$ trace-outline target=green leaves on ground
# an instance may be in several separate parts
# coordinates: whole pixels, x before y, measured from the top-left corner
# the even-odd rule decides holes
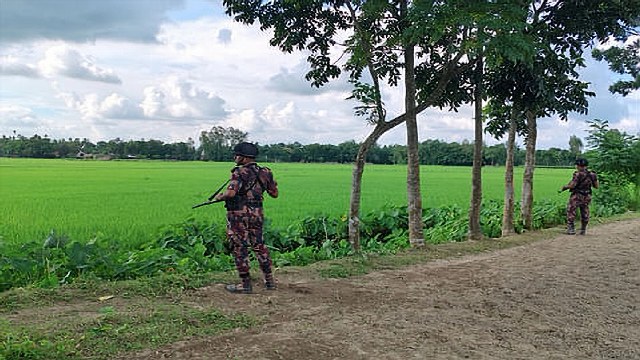
[[[31,286],[41,288],[50,288],[87,276],[109,280],[120,280],[150,277],[160,274],[194,274],[230,270],[234,269],[233,257],[230,252],[223,228],[218,224],[187,219],[183,222],[163,228],[157,240],[132,248],[125,248],[119,240],[97,237],[85,242],[70,239],[66,236],[53,231],[41,242],[32,241],[15,246],[0,242],[0,292],[15,287]],[[274,266],[301,266],[320,261],[340,258],[354,254],[348,239],[347,216],[336,217],[325,215],[303,217],[300,221],[283,228],[276,227],[267,219],[265,223],[264,238],[271,251]],[[362,253],[392,253],[409,246],[407,231],[407,214],[405,206],[388,206],[367,214],[361,218]],[[422,218],[425,228],[425,240],[433,244],[465,240],[468,232],[468,220],[466,212],[457,205],[424,209]],[[537,204],[534,208],[534,229],[545,228],[565,223],[565,202],[548,200]],[[593,195],[597,200],[592,210],[593,216],[608,216],[626,211],[632,196],[622,197],[605,189]],[[483,203],[481,218],[483,234],[488,237],[499,237],[501,232],[502,204],[493,200]],[[602,182],[613,188],[615,179],[603,175]],[[522,231],[521,226],[517,225],[516,231]],[[521,223],[516,217],[516,224]]]

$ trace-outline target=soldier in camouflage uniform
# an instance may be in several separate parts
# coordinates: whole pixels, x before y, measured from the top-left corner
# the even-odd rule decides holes
[[[591,201],[591,188],[598,188],[599,184],[597,174],[587,169],[588,163],[586,159],[577,159],[575,164],[577,169],[573,174],[572,180],[566,185],[562,187],[561,191],[570,190],[571,194],[567,207],[567,234],[573,235],[576,234],[575,225],[576,210],[579,208],[581,217],[581,228],[579,234],[586,235],[586,229],[590,216],[589,206]]]
[[[276,285],[272,270],[271,258],[263,239],[263,192],[267,192],[271,197],[276,198],[278,194],[277,184],[270,169],[266,167],[261,167],[256,164],[255,159],[258,154],[258,148],[253,144],[244,142],[234,146],[234,160],[237,166],[232,169],[230,182],[226,190],[222,193],[216,195],[215,200],[225,201],[225,206],[227,210],[227,236],[232,246],[237,270],[241,280],[240,284],[226,286],[226,290],[233,293],[252,293],[252,287],[250,275],[249,247],[255,254],[263,274],[265,288],[269,290],[276,290]]]

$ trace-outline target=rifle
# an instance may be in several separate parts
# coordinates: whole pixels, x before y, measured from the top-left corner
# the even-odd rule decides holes
[[[199,207],[221,202],[221,200],[213,200],[215,197],[217,195],[225,188],[230,181],[231,180],[228,180],[220,186],[212,195],[208,197],[207,201],[192,206],[192,209],[195,209]]]

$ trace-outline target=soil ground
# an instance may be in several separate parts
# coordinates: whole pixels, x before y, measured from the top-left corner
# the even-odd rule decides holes
[[[211,337],[186,340],[156,349],[125,355],[129,359],[356,359],[640,359],[640,218],[591,227],[586,236],[557,235],[552,238],[517,247],[449,260],[441,260],[344,279],[331,280],[305,277],[304,273],[291,272],[279,275],[278,291],[257,290],[253,295],[229,295],[219,283],[199,289],[186,299],[198,307],[215,307],[230,313],[242,312],[260,318],[260,325],[246,329],[239,329]]]

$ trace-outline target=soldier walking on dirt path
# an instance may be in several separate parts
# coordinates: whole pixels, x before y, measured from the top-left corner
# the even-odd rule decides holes
[[[267,290],[276,290],[276,284],[272,271],[271,259],[263,238],[263,195],[265,191],[273,198],[278,197],[277,183],[274,179],[273,174],[269,168],[258,166],[255,160],[258,154],[258,148],[252,143],[244,142],[234,146],[234,160],[237,166],[231,170],[231,178],[228,186],[225,191],[215,196],[215,200],[224,201],[227,212],[227,236],[232,246],[237,270],[241,280],[240,284],[226,285],[225,289],[232,293],[252,294],[252,287],[250,275],[249,247],[255,254],[264,277],[264,285]]]
[[[571,194],[567,206],[567,234],[572,235],[576,235],[575,226],[576,209],[580,208],[581,222],[580,235],[585,235],[590,216],[589,206],[591,201],[592,188],[599,188],[599,182],[596,173],[587,169],[588,163],[586,159],[580,158],[575,161],[577,171],[574,172],[572,179],[569,183],[561,188],[560,192],[570,190]]]

